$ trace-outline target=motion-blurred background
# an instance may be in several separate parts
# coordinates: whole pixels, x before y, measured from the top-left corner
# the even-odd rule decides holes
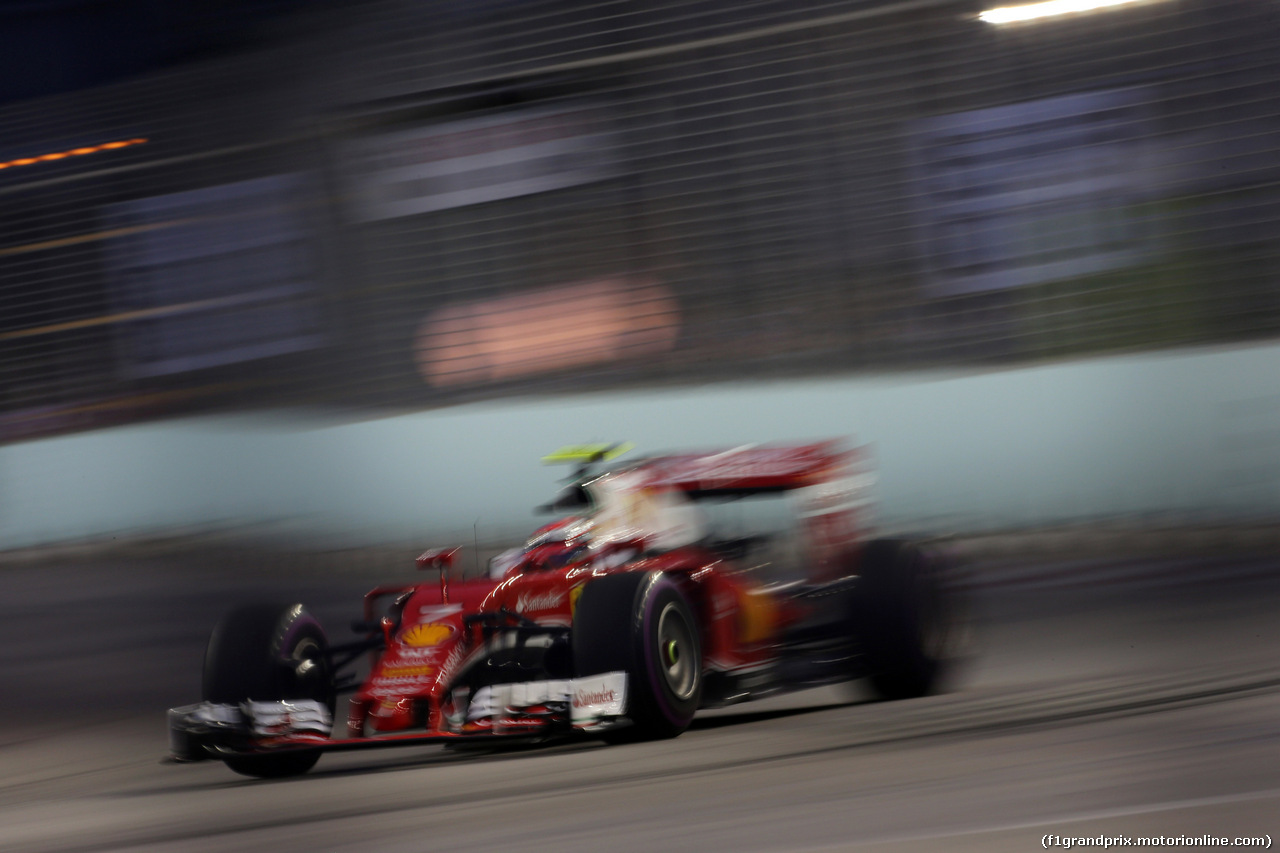
[[[1276,833],[1280,510],[1280,6],[1275,0],[1057,0],[1010,22],[975,0],[12,0],[0,3],[0,849],[20,852],[418,849],[827,851],[844,849],[1025,851],[1049,834],[1271,838]],[[949,694],[890,706],[840,692],[803,693],[702,715],[679,741],[607,749],[593,741],[486,756],[432,749],[333,756],[295,783],[240,783],[218,763],[165,768],[164,709],[199,698],[202,649],[220,614],[245,600],[303,601],[341,642],[370,585],[415,579],[412,557],[424,547],[467,543],[466,571],[535,528],[529,508],[553,496],[561,471],[538,468],[537,458],[568,442],[631,440],[643,452],[853,435],[872,447],[883,528],[954,534],[983,647]]]
[[[1273,340],[1280,331],[1279,11],[1271,0],[1153,0],[1000,24],[972,0],[713,1],[487,0],[166,3],[150,0],[6,3],[0,16],[0,298],[0,441],[11,442],[179,414],[292,410],[372,417],[524,395],[684,388],[720,380],[911,377],[917,369],[1016,368],[1104,356]],[[1266,383],[1221,401],[1234,454],[1212,478],[1270,469],[1263,492],[1280,500],[1280,400]],[[1177,397],[1140,379],[1134,392]],[[1126,439],[1140,453],[1145,426]]]

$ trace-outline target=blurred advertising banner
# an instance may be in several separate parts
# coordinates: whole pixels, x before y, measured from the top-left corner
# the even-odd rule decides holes
[[[1142,263],[1153,251],[1154,228],[1139,206],[1154,196],[1157,185],[1152,128],[1146,113],[1154,92],[1137,87],[1057,97],[931,118],[914,123],[915,210],[920,233],[919,250],[926,269],[927,283],[939,295],[953,295],[1024,286],[1103,272]]]
[[[669,288],[652,282],[619,277],[587,281],[498,298],[456,303],[433,312],[420,326],[416,347],[421,375],[433,386],[489,383],[586,365],[650,356],[671,350],[675,345],[680,323],[679,303]]]
[[[366,137],[350,144],[347,152],[353,173],[351,213],[357,221],[368,222],[442,210],[565,188],[606,179],[617,174],[617,142],[600,106],[578,105],[571,107],[522,108],[479,117],[428,124]]]
[[[304,179],[298,175],[279,175],[108,205],[102,209],[108,238],[105,253],[110,305],[116,313],[115,338],[119,371],[127,377],[138,378],[180,373],[316,348],[323,342],[315,306],[316,272],[310,248],[310,232],[304,216]]]

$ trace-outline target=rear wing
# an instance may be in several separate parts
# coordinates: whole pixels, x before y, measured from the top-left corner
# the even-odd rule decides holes
[[[677,489],[692,498],[744,495],[793,490],[826,483],[849,475],[851,469],[865,460],[861,448],[848,448],[838,440],[803,444],[751,444],[720,451],[654,457],[638,463],[634,470],[644,473],[647,486]]]
[[[595,547],[611,542],[627,544],[643,543],[645,549],[659,552],[698,542],[708,534],[706,515],[691,503],[700,499],[734,498],[782,492],[795,503],[796,515],[808,537],[815,565],[829,565],[861,538],[863,509],[870,503],[869,489],[875,476],[867,470],[865,451],[833,440],[801,444],[744,445],[720,451],[663,455],[635,461],[575,482],[570,490],[576,499],[575,507],[591,508]]]

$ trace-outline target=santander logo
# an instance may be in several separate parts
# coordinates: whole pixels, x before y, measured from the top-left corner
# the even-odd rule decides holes
[[[618,697],[615,691],[611,689],[605,689],[596,691],[586,690],[581,690],[575,693],[573,700],[573,707],[579,708],[588,706],[609,704],[618,701]]]
[[[559,590],[540,594],[520,595],[516,601],[516,612],[527,612],[552,609],[560,607],[565,599],[565,591]]]

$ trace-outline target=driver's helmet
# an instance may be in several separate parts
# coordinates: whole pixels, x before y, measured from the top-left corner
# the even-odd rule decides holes
[[[526,542],[524,564],[529,569],[553,569],[563,567],[581,558],[585,553],[589,545],[591,525],[587,519],[574,517],[548,524],[539,530]]]

